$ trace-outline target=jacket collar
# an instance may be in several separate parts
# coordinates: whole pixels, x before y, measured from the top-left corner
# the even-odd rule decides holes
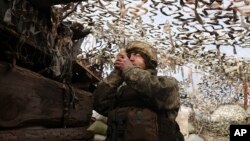
[[[147,69],[145,70],[149,72],[153,75],[157,75],[157,71],[154,69]]]

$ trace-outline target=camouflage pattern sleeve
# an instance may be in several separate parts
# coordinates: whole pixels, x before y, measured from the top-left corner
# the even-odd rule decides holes
[[[124,79],[127,85],[137,90],[138,92],[143,93],[149,96],[150,97],[155,98],[160,109],[179,109],[180,104],[179,93],[178,82],[175,78],[171,77],[163,76],[158,76],[147,70],[143,70],[134,66],[123,71]]]
[[[121,76],[121,72],[120,71],[115,69],[115,70],[112,71],[103,81],[103,82],[107,84],[111,87],[117,87],[121,85],[123,81],[123,80]]]
[[[123,81],[118,71],[116,70],[114,70],[109,76],[99,83],[96,89],[93,93],[94,101],[93,105],[94,109],[95,110],[100,114],[104,116],[107,116],[109,111],[112,109],[114,99],[116,91],[117,91],[117,87],[120,86]]]

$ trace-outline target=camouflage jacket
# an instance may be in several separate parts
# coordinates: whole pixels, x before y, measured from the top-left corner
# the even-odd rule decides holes
[[[143,94],[146,96],[155,100],[159,109],[173,111],[168,117],[174,120],[176,117],[180,106],[180,102],[179,93],[178,83],[176,79],[172,77],[162,76],[157,76],[156,71],[152,70],[143,70],[139,68],[135,67],[131,67],[123,72],[122,76],[120,76],[118,71],[114,70],[109,76],[99,83],[98,87],[94,92],[94,109],[102,115],[107,116],[110,111],[117,107],[114,107],[115,97],[120,94],[118,88],[121,88],[121,85],[124,81],[129,88],[134,89],[139,93]]]

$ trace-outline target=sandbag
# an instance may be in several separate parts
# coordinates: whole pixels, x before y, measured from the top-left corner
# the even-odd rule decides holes
[[[107,133],[107,125],[101,121],[97,120],[92,124],[91,124],[89,128],[88,127],[87,131],[90,131],[94,133],[95,134],[106,135]]]

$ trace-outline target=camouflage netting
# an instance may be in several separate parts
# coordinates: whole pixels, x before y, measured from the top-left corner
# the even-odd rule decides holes
[[[18,54],[24,53],[22,47],[25,42],[31,43],[33,45],[42,52],[51,57],[50,61],[49,59],[44,56],[36,56],[33,59],[42,64],[47,64],[49,60],[49,64],[45,70],[46,72],[56,79],[69,82],[71,80],[73,55],[73,39],[72,41],[73,33],[71,29],[69,24],[68,26],[67,23],[63,22],[63,18],[65,18],[63,14],[64,10],[71,7],[70,6],[64,9],[60,9],[55,7],[53,8],[48,7],[43,9],[40,9],[32,5],[29,1],[25,0],[14,0],[8,2],[9,7],[6,11],[3,20],[4,24],[8,27],[15,30],[20,36],[17,46],[16,53],[16,58],[25,60],[26,62],[25,58],[30,59],[31,54],[25,54],[28,56],[22,56]]]
[[[87,52],[92,49],[91,54],[96,54],[89,58],[90,65],[97,62],[97,64],[109,54],[112,58],[119,48],[124,46],[128,41],[133,39],[146,40],[152,43],[158,49],[158,57],[161,58],[158,67],[164,71],[176,71],[176,65],[184,65],[188,63],[194,63],[200,70],[212,73],[219,73],[227,76],[231,79],[239,78],[242,80],[249,77],[249,58],[244,57],[240,57],[244,49],[249,47],[249,8],[248,4],[243,1],[232,1],[228,0],[220,1],[211,1],[200,0],[196,1],[192,0],[184,1],[144,0],[139,1],[125,0],[113,1],[100,0],[96,1],[83,2],[79,5],[76,11],[65,20],[72,21],[76,21],[84,25],[92,28],[94,33],[95,39],[88,41]],[[95,56],[102,56],[103,52],[107,52],[108,54],[98,58]],[[112,61],[112,59],[104,59],[107,61]],[[112,62],[106,62],[106,64],[112,64]],[[87,56],[91,56],[89,52]],[[100,49],[98,52],[96,48]]]
[[[247,53],[249,50],[249,29],[250,25],[249,18],[249,7],[247,2],[241,1],[231,1],[229,0],[208,2],[203,0],[193,1],[182,1],[144,0],[140,1],[125,0],[113,1],[99,0],[79,3],[77,10],[64,20],[71,21],[76,21],[87,27],[92,28],[93,34],[84,39],[82,46],[83,54],[79,57],[87,66],[91,66],[97,69],[106,76],[112,68],[114,59],[120,48],[124,47],[128,41],[136,39],[150,42],[157,49],[159,61],[158,65],[159,73],[165,75],[172,75],[176,73],[180,74],[183,79],[180,84],[183,103],[201,105],[201,107],[209,107],[209,105],[214,105],[210,112],[221,104],[236,103],[243,103],[244,92],[244,88],[249,88],[248,84],[250,72],[250,60]],[[194,89],[191,93],[187,91],[188,87],[192,87],[195,72],[202,75],[200,84],[198,84],[199,89]],[[193,68],[188,67],[188,64],[193,64]],[[199,98],[194,96],[201,94]]]
[[[249,43],[249,1],[218,0],[209,2],[205,0],[174,0],[170,1],[160,0],[145,0],[139,1],[125,0],[109,1],[105,0],[91,1],[86,1],[48,7],[43,7],[42,12],[25,0],[14,0],[7,3],[10,8],[5,11],[4,22],[8,25],[16,25],[16,31],[21,34],[19,45],[20,47],[26,39],[32,38],[34,43],[39,45],[39,48],[45,52],[50,52],[54,57],[50,69],[56,77],[68,70],[67,66],[64,70],[63,66],[72,59],[71,53],[73,43],[71,39],[73,35],[72,30],[69,29],[72,24],[67,23],[77,23],[87,27],[92,28],[94,39],[86,38],[82,46],[83,50],[83,60],[85,64],[105,73],[103,70],[111,69],[115,54],[130,40],[136,39],[149,41],[157,48],[159,61],[158,67],[160,72],[165,74],[171,72],[183,71],[183,67],[188,63],[194,64],[197,69],[204,71],[216,76],[221,76],[221,79],[238,80],[243,81],[249,79],[249,73],[250,61],[244,50],[248,51]]]

